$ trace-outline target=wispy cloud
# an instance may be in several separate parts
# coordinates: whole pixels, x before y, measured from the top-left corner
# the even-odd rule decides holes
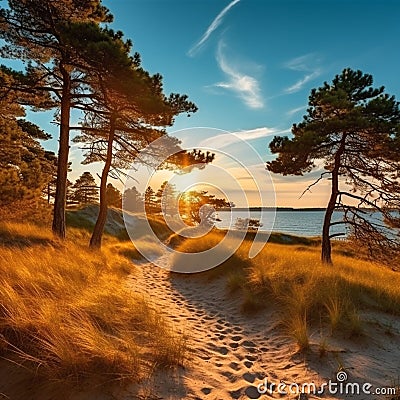
[[[305,55],[294,58],[285,63],[284,66],[289,69],[297,71],[310,71],[310,69],[309,64],[312,58],[316,56],[315,55],[314,53],[310,53]]]
[[[294,108],[286,112],[287,117],[288,116],[292,116],[297,113],[301,111],[306,109],[308,107],[306,106],[302,106],[300,107]]]
[[[229,133],[223,133],[214,137],[206,139],[199,143],[198,147],[209,147],[221,149],[242,141],[252,141],[257,139],[269,137],[273,135],[276,135],[290,132],[290,129],[286,130],[279,130],[274,128],[262,127],[249,130],[245,130]]]
[[[286,88],[285,92],[289,94],[294,93],[299,91],[310,81],[318,77],[322,72],[320,68],[316,66],[311,66],[314,58],[315,58],[315,54],[307,54],[302,56],[294,58],[287,62],[284,66],[290,70],[297,71],[305,73],[305,75],[300,79],[292,85]]]
[[[302,89],[305,84],[312,80],[320,75],[320,71],[318,70],[317,70],[313,72],[304,76],[304,77],[291,86],[285,89],[285,92],[291,94],[289,93],[293,93],[297,92]]]
[[[188,55],[192,57],[197,53],[204,44],[209,38],[214,31],[220,26],[223,21],[224,17],[229,10],[238,3],[239,3],[240,0],[233,0],[233,1],[221,11],[208,27],[207,29],[198,42],[188,51]]]
[[[264,101],[261,95],[260,85],[256,78],[242,73],[234,65],[229,63],[223,53],[224,44],[221,40],[218,46],[216,58],[220,68],[226,75],[229,81],[225,82],[220,82],[213,85],[213,86],[233,91],[250,108],[259,109],[264,107]]]

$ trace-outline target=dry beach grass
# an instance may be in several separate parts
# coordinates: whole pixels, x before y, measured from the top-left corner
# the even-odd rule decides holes
[[[334,266],[323,265],[320,261],[319,247],[315,247],[315,242],[310,241],[309,245],[299,244],[296,238],[290,238],[288,244],[278,244],[282,237],[272,235],[268,244],[255,258],[249,259],[248,254],[252,242],[247,238],[231,258],[217,269],[203,273],[209,277],[223,274],[227,276],[227,283],[232,293],[240,289],[244,292],[242,310],[249,313],[271,303],[276,305],[281,311],[282,323],[296,340],[302,350],[308,347],[307,327],[311,324],[324,324],[332,331],[340,330],[346,332],[349,336],[362,334],[362,322],[358,313],[367,308],[397,315],[400,315],[400,274],[386,267],[372,262],[349,257],[336,253]],[[214,246],[222,240],[224,234],[215,230],[200,240],[187,240],[178,246],[178,250],[185,252],[203,251]],[[230,247],[231,243],[227,242],[225,246]],[[342,244],[337,244],[338,250]]]
[[[29,388],[29,398],[43,399],[52,386],[63,387],[85,385],[93,386],[128,381],[137,381],[149,375],[156,366],[169,366],[183,364],[185,357],[185,342],[183,336],[176,335],[172,328],[143,294],[139,294],[126,285],[126,276],[135,274],[135,267],[128,258],[120,254],[129,253],[129,245],[120,244],[114,239],[109,239],[102,252],[94,253],[87,251],[85,232],[77,230],[68,232],[70,238],[65,244],[54,240],[49,230],[27,224],[3,224],[0,230],[0,345],[4,368],[15,367],[27,372],[28,382],[35,375],[37,397],[28,385],[19,385],[18,390]],[[1,392],[7,393],[8,388],[2,387]],[[18,398],[28,398],[21,392]]]
[[[168,267],[179,261],[157,249],[144,237],[136,238],[149,246],[165,265],[165,271],[141,259],[135,246],[128,241],[107,234],[102,252],[87,251],[88,233],[82,218],[80,228],[69,228],[67,243],[62,243],[54,239],[49,230],[32,225],[11,223],[0,226],[0,300],[1,308],[0,321],[2,368],[0,392],[12,399],[140,399],[238,399],[257,398],[255,386],[264,379],[323,383],[342,367],[351,373],[351,379],[388,385],[397,379],[400,332],[398,317],[400,306],[400,275],[385,267],[344,255],[350,252],[339,243],[336,247],[333,267],[321,266],[316,240],[274,235],[256,258],[248,259],[248,252],[254,235],[249,233],[234,255],[217,268],[201,273],[184,275],[168,272]],[[171,238],[170,243],[182,252],[196,252],[215,246],[226,233],[214,230],[202,239]],[[166,236],[167,230],[161,227],[161,235]],[[162,223],[154,220],[154,227]]]

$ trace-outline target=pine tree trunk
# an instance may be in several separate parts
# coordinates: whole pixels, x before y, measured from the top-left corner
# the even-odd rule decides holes
[[[100,190],[100,197],[99,212],[90,242],[90,248],[95,249],[100,249],[101,247],[102,238],[106,221],[108,208],[106,195],[107,191],[107,180],[110,169],[111,168],[113,152],[113,144],[115,132],[115,123],[116,117],[112,115],[110,118],[110,128],[107,147],[107,152],[106,161],[102,173],[101,177]]]
[[[322,235],[321,260],[324,264],[332,265],[331,250],[331,244],[330,229],[332,216],[336,205],[339,192],[339,172],[341,165],[341,156],[345,150],[345,146],[346,134],[343,134],[339,147],[335,155],[334,162],[334,166],[332,172],[332,177],[331,194],[325,214],[324,219]]]
[[[323,226],[322,237],[321,260],[324,264],[332,265],[331,252],[330,229],[331,220],[336,203],[337,197],[337,185],[334,185],[333,182],[335,179],[338,183],[338,176],[336,172],[335,176],[333,171],[332,174],[332,190],[329,202],[325,213]],[[334,186],[336,186],[336,190],[334,190]]]
[[[52,228],[54,234],[63,239],[65,238],[66,234],[65,218],[66,196],[67,177],[68,169],[69,139],[70,110],[71,108],[71,78],[69,73],[62,64],[60,68],[63,78],[63,82],[61,104],[60,108],[61,118],[59,143],[58,160],[57,171],[56,188],[54,204],[54,210]]]

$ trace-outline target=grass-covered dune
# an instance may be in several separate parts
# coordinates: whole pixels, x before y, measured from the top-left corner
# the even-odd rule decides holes
[[[134,263],[142,257],[128,238],[120,211],[111,209],[102,251],[92,252],[87,247],[95,209],[69,211],[68,241],[62,242],[54,238],[50,230],[41,226],[13,222],[0,224],[0,343],[1,369],[0,393],[12,399],[62,399],[83,388],[110,388],[115,384],[137,382],[149,378],[158,367],[169,367],[185,364],[188,349],[185,337],[178,333],[149,298],[135,291],[135,279],[140,273]],[[299,238],[281,234],[270,235],[269,242],[254,259],[247,258],[255,232],[249,232],[238,250],[220,266],[206,272],[187,275],[182,279],[192,279],[195,285],[207,285],[208,280],[217,278],[224,281],[228,295],[241,300],[241,313],[248,315],[270,308],[279,320],[282,330],[294,339],[303,351],[310,346],[312,333],[318,330],[323,338],[329,336],[350,338],[364,334],[364,312],[400,314],[400,274],[384,266],[357,258],[356,251],[347,244],[335,243],[333,267],[320,264],[318,239]],[[179,235],[173,235],[161,219],[153,218],[150,223],[159,237],[181,252],[198,252],[214,247],[227,233],[216,229],[200,239],[186,239]],[[134,242],[160,252],[153,239],[138,234]],[[176,253],[171,261],[179,264],[180,255]],[[141,222],[139,216],[133,216],[138,228]],[[323,340],[319,351],[324,352]]]
[[[156,367],[179,365],[185,360],[185,339],[178,335],[146,297],[135,293],[134,277],[128,287],[127,275],[135,274],[135,268],[130,258],[137,253],[131,242],[124,242],[108,236],[101,252],[90,252],[87,247],[89,237],[87,231],[69,228],[67,242],[60,242],[54,239],[50,230],[33,225],[10,223],[0,225],[0,348],[2,377],[1,381],[7,385],[0,387],[2,395],[15,399],[44,399],[56,386],[59,399],[70,389],[97,387],[124,382],[136,382],[149,376]],[[19,377],[15,380],[8,378],[14,375]]]
[[[320,250],[317,240],[292,237],[273,234],[264,248],[255,258],[249,260],[248,255],[254,234],[249,234],[235,254],[217,268],[197,274],[208,279],[225,276],[228,290],[236,297],[240,293],[243,299],[242,308],[243,313],[251,313],[270,306],[277,307],[283,328],[296,340],[302,350],[308,348],[310,327],[316,326],[332,334],[344,334],[348,336],[363,335],[363,322],[361,315],[364,310],[374,310],[400,315],[400,274],[380,264],[356,258],[352,249],[345,244],[336,243],[334,247],[334,266],[322,265],[320,261]],[[190,239],[180,242],[176,248],[181,252],[199,252],[212,248],[221,241],[226,233],[215,230],[201,239]],[[175,256],[175,262],[179,263],[180,254]],[[228,240],[226,247],[231,246]]]

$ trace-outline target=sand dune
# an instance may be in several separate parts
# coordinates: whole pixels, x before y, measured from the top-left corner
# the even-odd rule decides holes
[[[391,316],[369,315],[372,322],[385,317],[393,330],[390,335],[377,331],[376,324],[368,332],[376,337],[353,342],[329,340],[328,354],[320,359],[318,349],[318,334],[312,341],[312,350],[306,355],[297,352],[297,346],[281,332],[275,309],[261,311],[257,316],[245,316],[240,311],[240,295],[227,294],[224,277],[209,282],[197,275],[172,274],[149,263],[141,265],[141,275],[132,279],[131,284],[137,290],[147,293],[175,326],[177,330],[187,335],[190,352],[190,360],[184,369],[156,373],[154,377],[139,388],[129,388],[141,399],[234,399],[275,398],[296,399],[299,395],[289,394],[285,396],[268,392],[260,394],[256,387],[266,379],[268,383],[314,383],[318,387],[329,379],[334,379],[340,364],[344,366],[351,382],[370,382],[375,386],[388,386],[400,371],[399,351],[400,347],[399,322]],[[335,399],[346,397],[326,393],[322,395],[309,395],[301,398],[314,398]],[[348,396],[354,399],[381,398],[387,400],[387,396],[376,396],[363,394]],[[165,254],[163,262],[168,264],[169,260]]]
[[[306,353],[299,353],[296,345],[291,338],[287,337],[279,323],[278,311],[273,305],[252,316],[244,315],[240,310],[241,294],[227,292],[225,276],[208,281],[199,274],[191,275],[172,273],[143,261],[134,277],[130,277],[128,284],[134,291],[145,294],[158,306],[177,331],[186,336],[189,353],[185,367],[168,370],[157,370],[147,381],[115,390],[110,388],[112,395],[103,386],[93,398],[93,390],[77,396],[73,400],[85,400],[89,398],[99,400],[159,400],[163,399],[174,400],[186,399],[190,400],[271,399],[322,399],[391,400],[399,397],[371,394],[348,395],[332,394],[326,388],[323,394],[298,395],[290,392],[289,384],[314,383],[317,389],[329,380],[335,381],[338,370],[343,366],[348,376],[347,382],[372,383],[372,392],[376,387],[393,386],[393,381],[400,378],[400,323],[395,316],[369,311],[364,313],[363,318],[366,323],[364,337],[355,339],[336,338],[332,336],[325,337],[327,353],[321,358],[320,351],[321,336],[317,330],[311,333],[311,349]],[[277,393],[277,389],[260,394],[256,387],[266,381],[268,385],[284,382],[289,393],[285,395]],[[165,254],[157,260],[157,264],[167,265],[172,261],[169,255]]]

